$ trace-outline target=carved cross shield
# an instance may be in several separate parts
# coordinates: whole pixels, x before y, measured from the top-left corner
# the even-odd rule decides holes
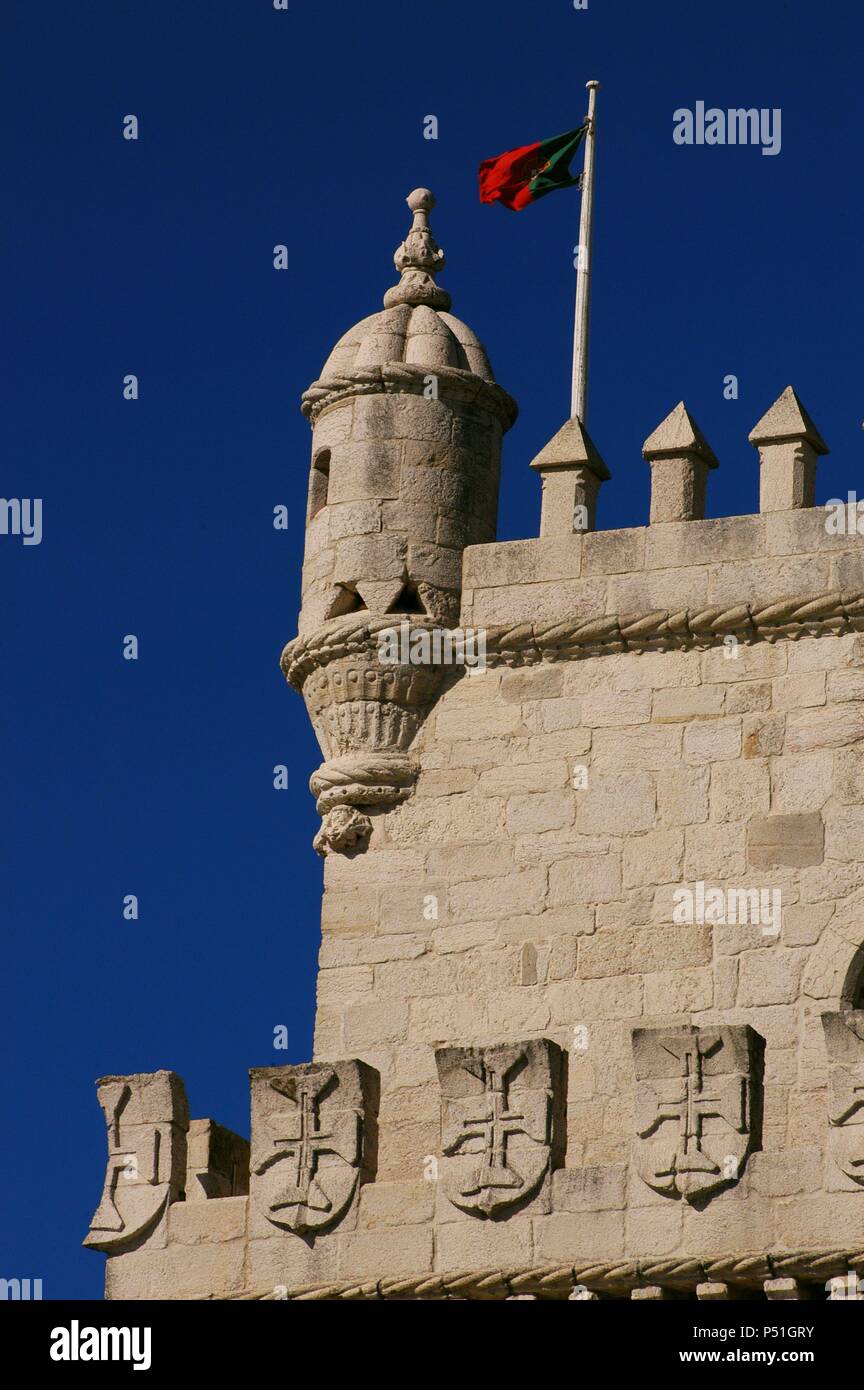
[[[851,1010],[840,1013],[828,1013],[821,1015],[829,1060],[829,1131],[828,1146],[831,1159],[853,1184],[864,1186],[864,1010]]]
[[[113,1250],[152,1228],[170,1201],[176,1200],[182,1193],[185,1178],[188,1107],[182,1081],[174,1072],[162,1072],[103,1078],[97,1083],[97,1094],[107,1125],[108,1158],[102,1195],[83,1244],[93,1249]]]
[[[315,1233],[337,1221],[348,1210],[357,1189],[364,1152],[364,1123],[369,1087],[365,1083],[370,1069],[355,1061],[255,1069],[252,1073],[252,1149],[250,1191],[272,1225],[301,1234]]]
[[[542,1039],[521,1043],[438,1050],[436,1056],[442,1093],[442,1142],[444,1190],[452,1203],[463,1210],[486,1218],[534,1194],[549,1170],[552,1151],[553,1103],[560,1081],[560,1052],[554,1044]]]
[[[725,1026],[703,1030],[687,1026],[675,1029],[638,1029],[632,1034],[637,1082],[636,1104],[637,1164],[642,1178],[657,1191],[693,1202],[738,1181],[747,1155],[757,1139],[763,1041],[749,1026]]]

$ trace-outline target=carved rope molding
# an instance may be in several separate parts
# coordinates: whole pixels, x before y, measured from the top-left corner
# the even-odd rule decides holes
[[[391,362],[381,366],[355,369],[345,374],[332,374],[316,381],[303,393],[301,411],[313,424],[327,406],[352,396],[384,393],[423,394],[424,384],[429,377],[435,377],[449,398],[478,406],[489,411],[508,429],[518,414],[515,400],[498,384],[477,376],[471,370],[441,365],[433,367]]]
[[[832,1278],[845,1276],[850,1270],[864,1273],[864,1250],[819,1252],[805,1251],[772,1254],[728,1255],[698,1259],[648,1258],[640,1260],[488,1269],[419,1274],[409,1277],[295,1286],[283,1285],[211,1297],[224,1301],[282,1301],[351,1300],[452,1297],[502,1300],[517,1294],[535,1294],[564,1299],[578,1285],[601,1294],[626,1298],[632,1290],[657,1285],[677,1291],[694,1292],[698,1283],[725,1282],[739,1289],[759,1290],[766,1280],[791,1277],[823,1285]]]
[[[485,626],[486,654],[490,665],[522,666],[548,660],[566,660],[610,653],[712,647],[730,635],[742,642],[796,640],[803,636],[839,635],[864,630],[864,591],[803,595],[762,604],[718,605],[703,609],[655,610],[645,613]],[[339,627],[293,640],[283,650],[281,666],[288,682],[299,691],[309,672],[332,660],[372,651],[381,632],[398,626],[398,615],[383,615],[375,620],[351,618]]]

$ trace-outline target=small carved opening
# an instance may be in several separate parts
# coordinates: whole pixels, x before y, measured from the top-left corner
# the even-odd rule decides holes
[[[310,477],[309,492],[308,521],[310,521],[326,506],[328,499],[331,454],[329,450],[322,450],[314,459]]]
[[[343,616],[356,612],[365,611],[367,607],[361,596],[354,588],[347,586],[339,586],[339,592],[328,610],[327,617],[332,618]]]
[[[427,610],[420,597],[416,586],[413,582],[407,581],[397,597],[387,610],[388,613],[416,615],[427,615]]]

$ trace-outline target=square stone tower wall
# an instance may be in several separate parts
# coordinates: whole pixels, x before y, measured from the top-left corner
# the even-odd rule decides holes
[[[464,623],[556,625],[566,613],[677,613],[726,604],[753,612],[769,597],[785,609],[757,640],[702,641],[671,649],[580,654],[561,648],[528,665],[504,662],[454,681],[424,726],[415,797],[376,819],[366,854],[326,859],[315,1056],[360,1056],[382,1074],[378,1194],[368,1193],[369,1224],[386,1188],[407,1264],[425,1258],[434,1231],[435,1268],[600,1259],[689,1256],[864,1244],[864,1192],[829,1154],[831,1063],[821,1016],[860,1003],[864,966],[864,633],[793,621],[796,596],[864,589],[864,553],[855,539],[827,537],[822,509],[477,547],[466,554]],[[434,1050],[457,1039],[469,1045],[548,1037],[567,1053],[566,1158],[553,1177],[552,1207],[492,1222],[464,1217],[427,1179],[431,1157],[440,1153],[441,1109]],[[754,1077],[752,1149],[740,1177],[702,1206],[656,1191],[638,1172],[640,1101],[633,1031],[746,1026],[765,1040],[761,1079]],[[378,1234],[353,1239],[375,1263]]]

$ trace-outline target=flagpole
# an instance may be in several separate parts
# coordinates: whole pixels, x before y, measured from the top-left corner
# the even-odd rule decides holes
[[[590,312],[591,240],[592,235],[595,117],[596,94],[600,87],[599,81],[591,80],[586,84],[589,94],[581,207],[576,288],[571,396],[571,417],[578,417],[584,424],[587,410],[588,347]]]

